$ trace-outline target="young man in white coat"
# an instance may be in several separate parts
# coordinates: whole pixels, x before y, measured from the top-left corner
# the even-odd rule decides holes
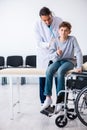
[[[55,37],[58,37],[58,29],[59,25],[62,21],[62,19],[58,17],[53,16],[52,13],[49,8],[45,7],[41,8],[39,12],[40,20],[36,23],[35,27],[35,31],[37,46],[37,68],[44,69],[46,69],[49,63],[49,48],[51,44],[51,43]],[[39,80],[40,90],[39,88],[40,92],[40,98],[41,104],[43,104],[46,97],[45,98],[44,91],[45,83],[45,79],[44,77],[40,77]]]

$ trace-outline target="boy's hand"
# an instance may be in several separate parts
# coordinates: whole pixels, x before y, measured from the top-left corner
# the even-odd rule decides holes
[[[75,68],[75,72],[77,72],[81,73],[82,72],[82,68]]]
[[[57,51],[56,51],[59,56],[62,54],[62,50],[58,47]]]

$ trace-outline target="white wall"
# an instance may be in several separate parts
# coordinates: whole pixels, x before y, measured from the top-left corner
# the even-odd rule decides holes
[[[34,30],[33,29],[35,22],[36,21],[39,19],[39,10],[44,6],[46,6],[50,8],[55,14],[57,16],[61,17],[61,18],[70,22],[71,22],[72,26],[73,26],[72,30],[72,34],[76,36],[79,43],[81,47],[83,54],[87,54],[87,46],[86,48],[87,40],[86,36],[87,34],[87,0],[30,0],[0,0],[0,55],[4,55],[4,56],[16,54],[19,54],[24,56],[30,54],[35,54],[36,52],[36,44],[33,33]]]

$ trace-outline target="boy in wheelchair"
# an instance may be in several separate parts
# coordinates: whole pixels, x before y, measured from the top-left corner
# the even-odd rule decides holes
[[[41,112],[42,113],[48,115],[50,113],[57,113],[62,109],[62,102],[64,102],[65,93],[63,91],[62,93],[60,92],[65,90],[65,76],[67,72],[75,67],[75,71],[80,73],[82,70],[83,58],[82,53],[76,38],[73,36],[68,35],[71,33],[71,24],[69,22],[63,21],[60,25],[58,30],[59,36],[52,41],[55,42],[51,44],[49,49],[50,55],[49,55],[51,63],[48,67],[46,73],[46,79],[45,86],[44,95],[46,95],[46,99],[42,107]],[[56,72],[57,80],[57,84],[56,93],[57,97],[56,101],[57,107],[55,110],[55,106],[51,107],[50,107],[52,103],[52,97],[51,99],[52,93],[52,89],[53,77],[55,74]],[[76,55],[76,60],[75,58]]]

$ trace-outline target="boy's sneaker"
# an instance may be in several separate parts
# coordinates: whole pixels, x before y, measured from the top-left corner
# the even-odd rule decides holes
[[[52,103],[52,99],[48,97],[47,97],[43,105],[41,110],[43,110],[49,107]]]
[[[41,103],[41,108],[43,105],[43,103]]]
[[[54,112],[55,114],[59,113],[62,109],[63,108],[63,104],[61,103],[57,103],[59,104],[56,104]]]

